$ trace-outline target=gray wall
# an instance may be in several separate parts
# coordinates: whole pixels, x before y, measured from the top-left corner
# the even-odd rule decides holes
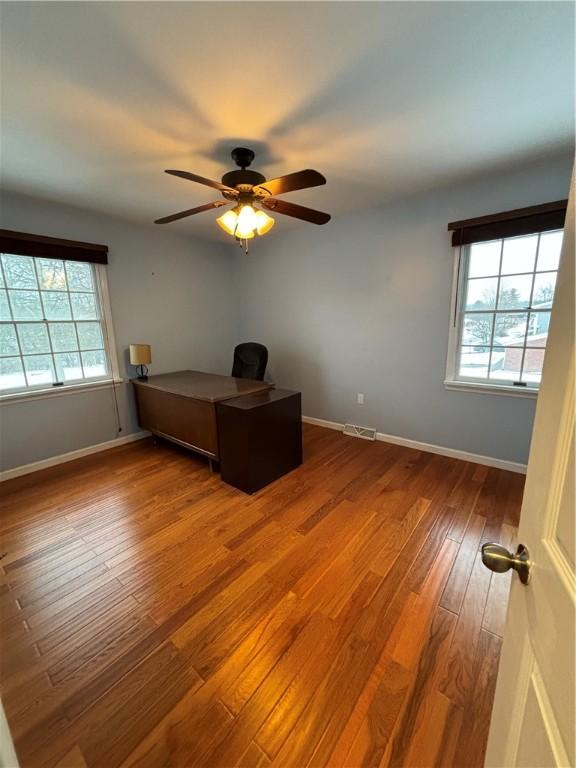
[[[527,461],[536,400],[508,396],[449,391],[444,388],[452,277],[453,253],[445,226],[450,221],[567,197],[572,158],[564,157],[517,172],[510,172],[455,188],[439,190],[359,215],[334,220],[324,227],[307,226],[278,238],[273,233],[247,256],[236,257],[241,303],[241,336],[264,342],[270,349],[270,372],[278,384],[303,391],[303,410],[306,415],[339,422],[351,422],[376,427],[380,432],[522,463]],[[329,187],[317,196],[319,208],[329,207]],[[365,406],[356,405],[357,392],[365,393]]]
[[[53,236],[107,244],[110,248],[108,271],[113,320],[121,372],[124,376],[135,374],[125,361],[128,344],[138,342],[151,343],[153,360],[151,371],[157,373],[186,368],[228,373],[231,363],[237,316],[230,252],[219,244],[180,237],[170,231],[152,226],[136,226],[116,219],[15,194],[3,194],[1,227]],[[0,441],[2,469],[8,469],[118,437],[112,389],[64,395],[18,403],[3,403],[0,407]],[[130,385],[124,385],[119,390],[122,436],[138,430]]]

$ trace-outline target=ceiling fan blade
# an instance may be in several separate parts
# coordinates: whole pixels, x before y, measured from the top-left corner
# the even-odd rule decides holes
[[[167,169],[165,173],[172,175],[192,181],[223,191],[232,192],[237,192],[233,188],[223,184],[221,182],[205,178],[189,172],[184,171]]]
[[[303,220],[319,225],[327,223],[331,218],[330,214],[319,211],[292,203],[271,198],[266,198],[258,202],[264,207],[271,211]]]
[[[229,204],[228,201],[223,200],[221,201],[217,201],[206,204],[171,215],[158,219],[153,223],[160,224],[169,223],[189,216]]]
[[[269,180],[257,186],[256,189],[264,189],[272,195],[278,195],[297,190],[305,189],[325,184],[326,180],[324,176],[315,170],[309,169],[304,170]]]

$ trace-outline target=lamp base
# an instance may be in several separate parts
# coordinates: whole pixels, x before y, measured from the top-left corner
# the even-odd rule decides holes
[[[138,380],[144,381],[148,380],[148,369],[146,365],[141,365],[137,366],[137,376]]]

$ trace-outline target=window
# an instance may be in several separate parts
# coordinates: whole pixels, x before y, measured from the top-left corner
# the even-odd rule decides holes
[[[537,390],[540,383],[560,256],[563,231],[559,230],[472,243],[463,246],[458,262],[453,323],[448,362],[447,385],[461,383],[522,390]]]
[[[1,253],[0,258],[0,394],[11,393],[113,379],[112,366],[102,300],[103,266],[86,262]]]

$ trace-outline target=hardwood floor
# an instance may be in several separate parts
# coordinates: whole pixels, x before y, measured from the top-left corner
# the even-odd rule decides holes
[[[355,766],[482,766],[510,580],[508,575],[493,575],[483,567],[477,551],[485,540],[514,541],[524,479],[519,475],[383,443],[371,443],[305,425],[305,465],[250,498],[221,482],[203,461],[165,443],[155,447],[147,440],[5,483],[2,488],[1,695],[22,766],[96,767],[239,766],[255,767]]]

